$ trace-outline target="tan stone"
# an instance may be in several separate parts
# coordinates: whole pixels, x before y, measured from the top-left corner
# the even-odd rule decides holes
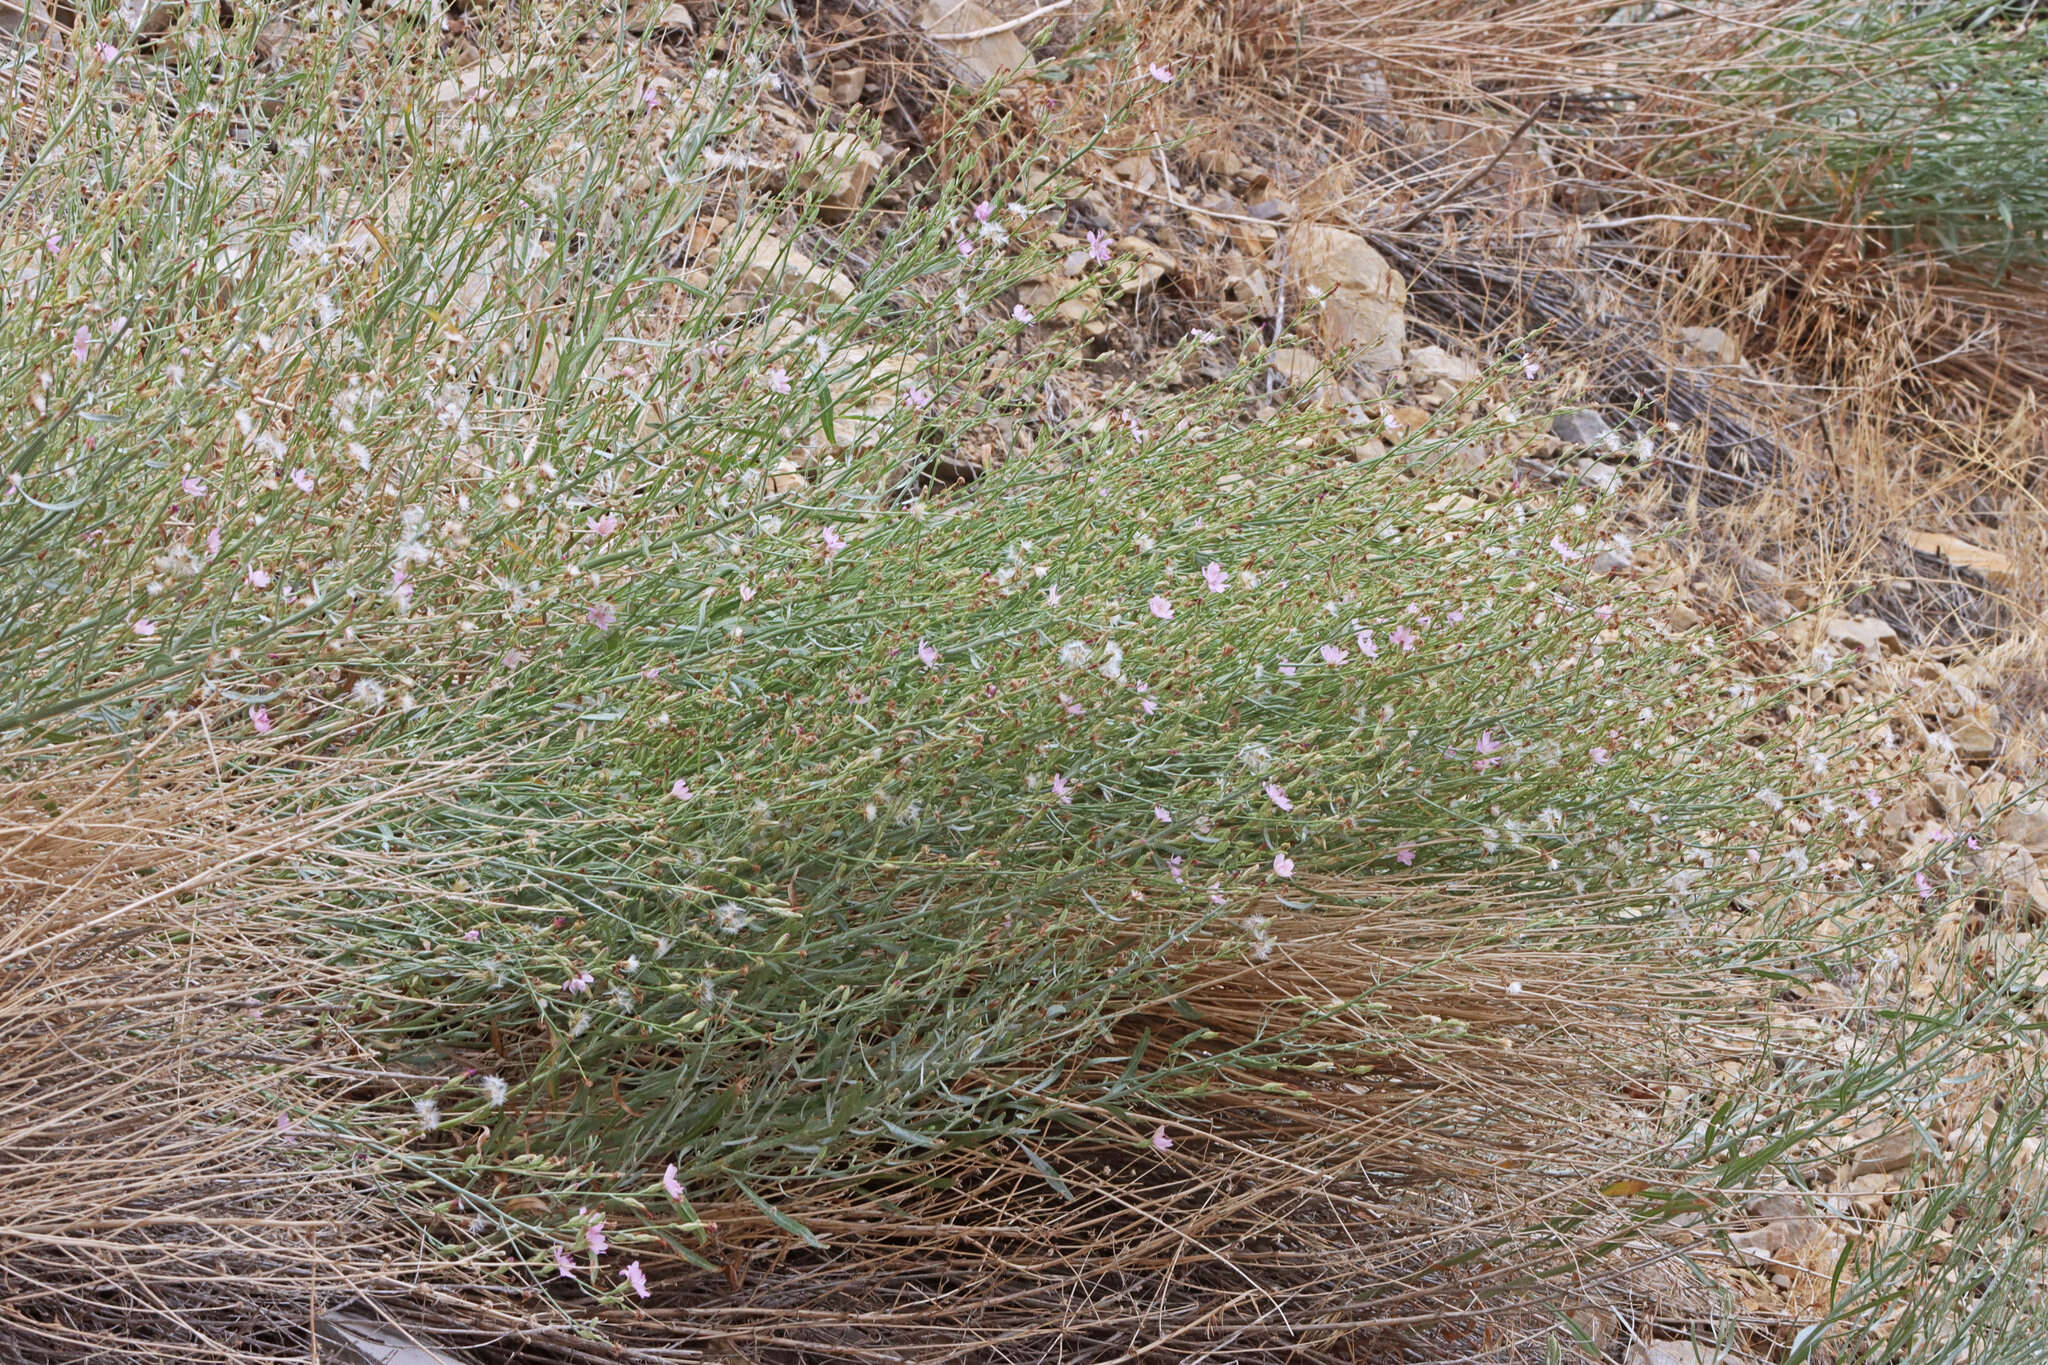
[[[1097,337],[1106,333],[1109,324],[1102,317],[1101,292],[1091,285],[1077,290],[1064,279],[1035,281],[1020,287],[1018,293],[1019,301],[1041,321],[1081,328],[1088,336]]]
[[[2038,858],[2048,858],[2048,802],[2037,801],[2017,805],[2003,816],[1998,830],[2004,839],[2026,849]]]
[[[1399,304],[1405,302],[1406,282],[1364,238],[1354,233],[1317,224],[1306,224],[1293,230],[1288,261],[1290,277],[1302,288],[1326,295],[1348,287]]]
[[[1875,616],[1858,615],[1834,618],[1825,623],[1824,634],[1833,643],[1854,646],[1873,656],[1886,651],[1898,652],[1904,648],[1894,628]]]
[[[1305,224],[1292,230],[1286,261],[1291,285],[1308,298],[1320,301],[1318,328],[1322,342],[1331,352],[1350,351],[1358,362],[1378,372],[1392,371],[1401,364],[1405,339],[1406,281],[1364,238],[1355,233],[1318,224]]]
[[[917,13],[917,22],[942,51],[954,58],[971,85],[978,85],[1033,66],[1031,57],[1013,29],[972,38],[953,37],[999,27],[1005,20],[976,0],[924,0]]]
[[[1313,353],[1300,348],[1284,347],[1274,351],[1269,360],[1270,369],[1286,383],[1292,386],[1300,386],[1313,381],[1321,370],[1321,360]]]
[[[851,297],[856,285],[843,273],[818,264],[805,253],[773,234],[747,234],[738,242],[727,240],[719,242],[714,259],[722,263],[739,259],[739,283],[743,289],[782,291],[808,301],[844,302]]]
[[[842,218],[861,206],[883,164],[879,150],[850,134],[830,131],[802,135],[796,141],[797,187],[819,193],[826,218]]]
[[[1341,289],[1324,298],[1318,320],[1319,335],[1331,352],[1350,351],[1360,363],[1376,371],[1388,371],[1398,366],[1405,337],[1405,314],[1397,303],[1352,289]]]
[[[1707,364],[1732,366],[1738,364],[1741,358],[1739,345],[1724,329],[1716,327],[1684,327],[1679,330],[1680,347],[1696,361]]]
[[[1913,531],[1905,535],[1906,542],[1917,552],[1940,558],[1955,566],[1974,571],[1994,586],[2010,586],[2014,576],[2010,559],[2002,553],[1982,548],[1958,537],[1941,532]]]
[[[1178,261],[1171,253],[1148,239],[1136,236],[1127,236],[1118,240],[1113,269],[1120,287],[1127,292],[1138,292],[1154,287],[1162,280],[1178,270]]]
[[[694,17],[686,6],[680,3],[664,4],[657,2],[643,6],[628,24],[628,31],[636,33],[693,33],[696,27]]]
[[[1983,762],[1995,757],[2000,747],[1999,737],[1979,714],[1974,713],[1961,718],[1948,727],[1947,733],[1955,745],[1957,755],[1966,761]]]
[[[849,107],[858,102],[865,88],[866,70],[864,66],[854,65],[840,68],[832,73],[828,92],[830,100],[841,107]]]
[[[1471,360],[1451,355],[1439,346],[1427,345],[1407,351],[1404,364],[1413,384],[1419,386],[1449,384],[1454,388],[1476,382],[1483,374],[1482,366]]]

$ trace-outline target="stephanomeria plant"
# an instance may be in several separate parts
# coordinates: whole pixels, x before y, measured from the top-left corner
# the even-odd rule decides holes
[[[546,28],[465,74],[355,54],[351,13],[323,11],[325,65],[272,76],[223,51],[230,77],[163,110],[109,99],[144,82],[139,57],[51,71],[49,134],[8,183],[0,262],[10,485],[0,506],[7,734],[124,745],[195,714],[227,755],[360,764],[333,797],[373,803],[385,773],[425,757],[464,765],[460,791],[391,808],[291,861],[295,893],[264,905],[322,972],[289,1017],[342,1033],[380,1065],[292,1135],[294,1159],[367,1151],[380,1195],[470,1263],[625,1304],[771,1244],[857,1239],[819,1218],[952,1188],[970,1154],[1069,1192],[1081,1151],[1187,1162],[1251,1113],[1358,1182],[1400,1170],[1478,1170],[1502,1101],[1458,1092],[1485,1009],[1396,1007],[1505,952],[1682,957],[1688,924],[1762,878],[1796,891],[1818,776],[1761,749],[1719,654],[1588,569],[1599,509],[1528,497],[1444,454],[1500,442],[1504,424],[1429,429],[1360,464],[1341,415],[1245,416],[1249,377],[1170,394],[1138,377],[1091,389],[1013,293],[1065,257],[1087,282],[1115,257],[1109,234],[1052,243],[1063,209],[1021,151],[970,174],[971,120],[829,240],[813,230],[805,172],[759,177],[767,70],[738,29],[699,47],[685,82],[610,39]],[[59,153],[85,140],[121,150],[82,182]],[[1413,957],[1402,970],[1349,957],[1375,932]],[[1486,1010],[1551,1008],[1501,973]],[[1395,1092],[1412,1124],[1370,1127]],[[1553,1035],[1516,1012],[1522,1045]],[[1562,1256],[1547,1226],[1524,1252]]]

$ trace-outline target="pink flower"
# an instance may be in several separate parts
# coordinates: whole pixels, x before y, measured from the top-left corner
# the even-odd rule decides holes
[[[1165,807],[1155,804],[1154,813],[1158,822],[1165,824],[1173,824],[1173,816]]]
[[[585,970],[573,976],[564,982],[562,989],[567,993],[573,995],[586,994],[594,981],[594,976]]]
[[[1213,593],[1223,593],[1227,587],[1227,574],[1219,563],[1212,561],[1203,568],[1203,579],[1208,590]]]
[[[627,1265],[622,1272],[622,1277],[639,1298],[645,1299],[651,1297],[651,1292],[639,1261],[635,1260]]]
[[[268,588],[272,581],[272,577],[268,571],[258,566],[252,566],[246,575],[248,583],[253,587],[260,589]]]
[[[1152,615],[1161,620],[1173,620],[1173,607],[1169,600],[1162,595],[1155,595],[1148,601],[1148,608]]]
[[[1292,811],[1295,807],[1282,786],[1268,779],[1263,785],[1264,793],[1273,804],[1284,813]]]
[[[481,937],[481,930],[477,928],[472,928],[464,932],[462,936],[463,941],[472,943],[480,941]]]
[[[1405,844],[1398,847],[1395,854],[1397,860],[1404,866],[1412,866],[1415,860],[1416,849],[1412,844]]]
[[[1295,867],[1294,861],[1283,852],[1277,852],[1273,858],[1272,867],[1275,874],[1283,879],[1292,877]]]
[[[253,727],[258,734],[269,734],[274,727],[272,719],[265,706],[257,705],[250,708],[250,716]]]
[[[1295,665],[1288,663],[1283,663],[1278,666],[1278,670],[1282,676],[1290,678],[1296,676],[1298,670]]]
[[[1157,63],[1149,64],[1147,73],[1154,82],[1162,84],[1170,83],[1173,79],[1173,73],[1170,68]]]
[[[671,1199],[681,1203],[684,1199],[684,1191],[679,1179],[678,1167],[673,1163],[669,1163],[666,1168],[662,1177],[662,1187]]]
[[[1461,610],[1453,610],[1448,613],[1446,618],[1449,623],[1455,624],[1461,622],[1465,617],[1465,613]]]
[[[685,779],[679,778],[671,784],[670,793],[673,798],[679,801],[688,801],[693,799],[694,794]]]
[[[621,519],[616,514],[607,512],[593,520],[589,529],[592,534],[601,538],[614,534],[621,527]]]
[[[1600,746],[1593,746],[1590,751],[1590,757],[1595,765],[1604,765],[1609,762],[1612,756],[1609,750]]]
[[[1915,885],[1921,898],[1926,899],[1931,898],[1933,891],[1933,886],[1924,872],[1916,872],[1914,878]]]
[[[1067,714],[1074,716],[1080,716],[1085,714],[1085,708],[1068,694],[1058,692],[1057,697]]]
[[[977,245],[971,238],[961,237],[958,242],[956,248],[958,254],[963,260],[971,258],[977,249]]]
[[[604,1218],[600,1216],[592,1221],[586,1229],[584,1235],[587,1246],[592,1253],[600,1256],[606,1254],[608,1247],[608,1241],[604,1228]]]
[[[1035,315],[1020,302],[1013,307],[1012,316],[1013,320],[1021,324],[1029,324],[1035,321]]]
[[[208,491],[207,485],[199,478],[192,476],[185,476],[181,481],[181,488],[186,495],[195,498],[204,498]]]
[[[292,483],[303,493],[312,493],[316,486],[316,481],[311,472],[303,468],[299,468],[292,471],[289,477]]]
[[[1055,774],[1052,779],[1052,791],[1061,804],[1071,804],[1072,784],[1060,774]]]
[[[90,336],[87,327],[81,324],[74,332],[72,352],[76,364],[82,365],[86,363],[89,354]]]
[[[1379,651],[1372,630],[1360,630],[1355,637],[1355,642],[1363,655],[1369,658],[1378,658]]]
[[[1181,855],[1173,855],[1168,860],[1168,871],[1173,881],[1177,884],[1183,883],[1183,859]]]
[[[832,557],[845,548],[847,543],[833,528],[828,526],[821,529],[821,540],[828,558]]]
[[[743,603],[751,601],[757,593],[751,584],[741,583],[738,588],[738,595]]]
[[[133,623],[132,630],[138,636],[146,638],[153,636],[157,633],[157,624],[147,618],[140,618]]]
[[[987,223],[995,210],[991,201],[983,201],[976,205],[973,211],[973,215],[977,222]]]
[[[1399,624],[1392,632],[1390,638],[1403,652],[1411,652],[1418,638],[1403,624]]]
[[[1109,235],[1091,230],[1087,232],[1087,254],[1090,259],[1100,263],[1107,263],[1111,260],[1112,240]]]
[[[1162,1153],[1171,1149],[1174,1144],[1173,1139],[1167,1135],[1165,1128],[1162,1124],[1157,1128],[1150,1141],[1154,1149]]]
[[[103,42],[96,45],[95,52],[101,62],[110,63],[115,61],[119,54],[119,49],[110,43]]]
[[[558,1245],[552,1248],[552,1255],[560,1277],[574,1279],[576,1275],[576,1265],[567,1250]]]
[[[1157,702],[1148,697],[1146,698],[1141,698],[1139,704],[1142,712],[1147,715],[1155,714],[1157,710]]]
[[[661,95],[657,89],[651,87],[645,90],[641,98],[649,110],[653,110],[659,106]]]
[[[1882,804],[1879,792],[1873,787],[1865,789],[1864,794],[1869,805],[1873,808],[1877,808]]]
[[[768,387],[777,394],[786,395],[791,394],[791,385],[786,369],[780,365],[769,368],[764,378]]]
[[[221,549],[222,537],[221,530],[218,526],[209,531],[205,543],[207,552],[210,557],[218,555]]]
[[[1597,619],[1603,622],[1611,621],[1615,613],[1613,606],[1608,604],[1602,604],[1594,609],[1593,613]]]
[[[1583,553],[1572,548],[1562,539],[1561,535],[1553,535],[1549,546],[1566,562],[1574,562],[1584,558]]]
[[[916,650],[917,657],[928,669],[936,667],[941,657],[937,650],[921,639]]]
[[[1497,753],[1503,746],[1502,742],[1494,739],[1490,730],[1485,730],[1475,745],[1476,751],[1482,755]]]
[[[933,395],[931,391],[913,384],[905,387],[902,392],[902,397],[906,404],[915,409],[924,409],[932,402]]]
[[[586,621],[600,630],[608,629],[615,624],[617,618],[615,609],[611,605],[604,603],[598,603],[589,607],[586,612]]]
[[[1348,653],[1334,644],[1323,644],[1320,649],[1321,656],[1326,664],[1333,666],[1341,665],[1347,661]]]

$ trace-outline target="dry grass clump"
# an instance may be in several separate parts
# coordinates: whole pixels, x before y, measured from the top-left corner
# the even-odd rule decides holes
[[[348,1072],[347,1054],[308,1046],[293,1020],[318,987],[292,942],[264,912],[293,889],[274,873],[374,813],[369,804],[329,801],[333,765],[274,762],[183,723],[166,728],[124,762],[88,748],[13,748],[0,789],[0,1336],[8,1361],[273,1359],[324,1301],[396,1269],[405,1252],[348,1163],[314,1159],[303,1133],[320,1104],[312,1076]],[[395,800],[423,795],[429,782],[394,783]]]

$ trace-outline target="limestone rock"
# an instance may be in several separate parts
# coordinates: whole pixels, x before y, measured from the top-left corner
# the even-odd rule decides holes
[[[1638,1342],[1631,1346],[1626,1358],[1626,1365],[1737,1365],[1739,1358],[1715,1346],[1691,1341],[1663,1341],[1651,1343]]]
[[[833,103],[843,108],[850,107],[858,102],[865,88],[866,70],[863,65],[851,65],[834,71],[830,80],[829,97]]]
[[[1314,353],[1300,348],[1285,347],[1274,350],[1269,360],[1270,369],[1288,385],[1297,387],[1313,381],[1321,369],[1321,362]]]
[[[2026,849],[2038,858],[2048,858],[2048,802],[2036,801],[2015,806],[2002,817],[1999,830],[2004,839]]]
[[[1126,292],[1138,292],[1155,287],[1159,282],[1178,270],[1178,262],[1173,254],[1146,238],[1126,235],[1116,243],[1117,253],[1112,267],[1120,287]]]
[[[1409,350],[1406,355],[1406,368],[1412,384],[1421,387],[1442,383],[1458,386],[1470,385],[1482,376],[1483,370],[1476,362],[1451,355],[1438,345],[1427,345]]]
[[[1569,445],[1619,450],[1621,438],[1600,413],[1592,409],[1579,409],[1561,414],[1552,421],[1551,433]]]
[[[648,33],[663,34],[693,34],[696,27],[694,17],[686,6],[680,3],[663,3],[657,0],[642,7],[628,23],[628,31],[638,34]]]
[[[842,273],[819,264],[802,251],[771,233],[747,234],[739,241],[725,240],[718,243],[715,259],[721,263],[738,259],[741,288],[752,290],[768,289],[788,293],[808,301],[845,302],[853,294],[856,285]]]
[[[796,144],[798,167],[796,185],[820,194],[823,217],[840,220],[860,207],[883,164],[879,150],[848,133],[825,131],[800,135]]]
[[[924,0],[917,13],[917,22],[937,45],[955,60],[975,86],[1016,71],[1031,68],[1032,58],[1013,30],[970,38],[958,37],[1000,26],[1005,21],[977,0]]]
[[[1374,370],[1388,372],[1400,366],[1406,334],[1406,281],[1364,238],[1352,232],[1311,223],[1293,229],[1287,259],[1290,280],[1307,296],[1321,301],[1318,328],[1328,350],[1354,350],[1357,361]]]
[[[1984,762],[1996,757],[2000,746],[1999,737],[1981,715],[1974,713],[1961,717],[1946,729],[1950,739],[1954,742],[1957,755],[1966,761]]]
[[[1023,285],[1018,292],[1019,301],[1041,321],[1079,328],[1089,337],[1099,337],[1107,332],[1108,324],[1102,317],[1101,291],[1093,286],[1076,289],[1064,279],[1044,279]]]
[[[1857,615],[1833,618],[1825,624],[1824,633],[1828,641],[1840,645],[1849,645],[1873,656],[1886,651],[1897,652],[1904,648],[1895,630],[1887,623],[1873,616]]]
[[[1958,537],[1938,532],[1912,531],[1905,538],[1910,547],[1917,552],[1942,559],[1953,565],[1974,571],[1994,586],[2009,586],[2013,580],[2013,571],[2010,559],[2001,553],[1979,547]]]
[[[1679,330],[1679,342],[1681,350],[1697,363],[1732,366],[1738,364],[1741,358],[1739,345],[1723,328],[1710,327],[1684,327]]]

